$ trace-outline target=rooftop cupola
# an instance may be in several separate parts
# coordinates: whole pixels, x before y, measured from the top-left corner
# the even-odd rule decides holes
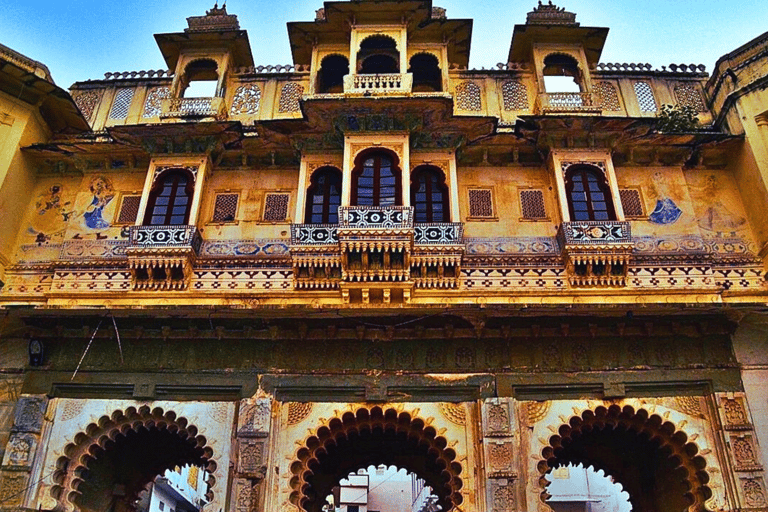
[[[198,117],[218,116],[223,108],[223,98],[226,91],[226,78],[230,69],[244,67],[252,67],[254,64],[247,32],[240,29],[237,16],[228,14],[225,5],[219,7],[217,3],[203,16],[195,16],[187,18],[188,26],[182,33],[156,34],[155,38],[169,69],[176,73],[171,89],[171,95],[161,117],[172,118],[193,116]]]

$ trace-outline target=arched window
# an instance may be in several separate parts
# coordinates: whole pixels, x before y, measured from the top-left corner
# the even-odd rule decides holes
[[[158,177],[150,195],[144,219],[144,225],[183,225],[188,224],[193,190],[193,179],[189,173],[181,169],[174,169],[165,172]]]
[[[382,151],[374,151],[361,154],[356,160],[356,164],[352,177],[352,204],[356,206],[398,206],[402,204],[401,193],[401,171],[394,161],[390,153]]]
[[[411,203],[414,207],[415,217],[415,222],[425,223],[432,222],[449,222],[449,212],[448,189],[445,183],[445,177],[440,169],[429,166],[420,166],[413,171],[411,182]]]
[[[566,174],[566,189],[571,219],[573,221],[617,220],[609,186],[604,175],[598,168],[588,165],[574,165],[569,168]]]
[[[343,92],[343,77],[349,74],[349,59],[341,55],[333,54],[323,58],[318,76],[317,93],[339,93]]]
[[[367,38],[361,43],[357,58],[357,65],[358,73],[363,74],[387,74],[400,72],[400,55],[397,49],[395,40],[388,36],[382,35],[374,35]]]
[[[583,91],[580,68],[576,59],[571,56],[557,53],[548,55],[544,60],[544,67],[543,71],[544,79],[544,85],[547,93],[557,93],[561,92],[576,93]]]
[[[437,57],[429,53],[419,53],[410,58],[408,73],[413,73],[413,92],[438,92],[442,90],[442,75]]]
[[[338,223],[338,209],[341,203],[342,177],[342,172],[333,167],[324,167],[315,171],[312,176],[310,186],[307,192],[307,198],[305,216],[305,222],[312,224],[334,224]]]
[[[179,97],[192,98],[213,97],[217,96],[218,78],[218,65],[214,60],[208,59],[202,59],[191,62],[187,65],[181,78],[180,85]]]

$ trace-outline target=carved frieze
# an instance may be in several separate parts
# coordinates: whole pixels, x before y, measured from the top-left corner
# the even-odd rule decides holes
[[[491,488],[491,503],[493,512],[509,512],[515,510],[515,490],[513,481],[509,481],[505,479],[494,482]]]
[[[6,448],[5,456],[3,462],[3,466],[31,466],[35,448],[37,444],[37,438],[34,434],[22,433],[14,433],[11,436]]]
[[[43,398],[31,397],[23,397],[17,403],[15,413],[13,430],[19,432],[30,432],[39,433],[42,428],[45,410],[47,404],[47,400]]]
[[[511,419],[509,403],[498,399],[490,399],[483,405],[484,435],[488,437],[510,436],[512,434],[510,421]]]
[[[249,398],[241,401],[238,433],[241,437],[250,434],[259,437],[268,435],[270,427],[271,407],[271,399],[267,398]]]

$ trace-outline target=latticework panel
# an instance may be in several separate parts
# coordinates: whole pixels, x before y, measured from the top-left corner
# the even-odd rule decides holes
[[[597,82],[594,86],[594,90],[597,96],[600,106],[604,111],[617,112],[622,110],[617,90],[615,86],[609,82]]]
[[[121,120],[127,117],[134,93],[134,88],[122,88],[117,91],[110,113],[110,119]]]
[[[268,193],[265,197],[265,204],[263,220],[266,221],[281,222],[286,220],[288,212],[288,208],[290,195],[286,193]]]
[[[161,112],[161,108],[162,100],[170,97],[170,88],[163,86],[151,89],[148,94],[145,101],[143,116],[145,118],[157,117]]]
[[[122,224],[134,224],[137,218],[141,199],[141,195],[127,195],[123,197],[117,220],[117,223]]]
[[[653,93],[653,90],[650,84],[646,82],[634,82],[634,88],[639,106],[642,112],[657,112],[658,106]]]
[[[473,218],[492,218],[494,214],[492,193],[492,189],[469,189],[469,216]]]
[[[635,189],[619,189],[620,197],[622,206],[625,216],[630,217],[641,217],[644,215],[641,197],[639,190]]]
[[[83,91],[73,97],[75,103],[80,110],[86,120],[90,122],[97,106],[101,98],[101,91]]]
[[[505,111],[526,110],[530,109],[527,88],[522,82],[515,80],[505,81],[502,87],[502,94]]]
[[[520,193],[520,200],[523,219],[534,220],[541,220],[547,218],[543,192],[542,190],[522,190]]]
[[[258,113],[260,106],[261,91],[258,85],[254,84],[248,84],[238,87],[233,98],[232,105],[230,113],[234,115],[248,114],[253,115]]]
[[[300,111],[300,102],[305,88],[300,84],[293,82],[291,82],[284,85],[281,91],[279,102],[278,112],[283,113]]]
[[[459,110],[472,111],[478,111],[482,110],[481,94],[481,90],[479,86],[473,82],[462,82],[456,86],[455,93],[456,104]]]
[[[693,108],[698,112],[706,112],[707,110],[703,99],[700,92],[693,84],[687,83],[679,83],[674,88],[674,93],[678,104],[682,106],[688,106]]]
[[[216,194],[215,203],[212,221],[215,222],[227,222],[234,221],[236,217],[237,209],[239,198],[239,194],[233,193],[228,193],[224,194]]]

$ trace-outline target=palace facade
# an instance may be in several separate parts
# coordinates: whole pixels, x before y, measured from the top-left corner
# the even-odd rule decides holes
[[[188,19],[187,30],[155,36],[168,70],[117,72],[60,89],[45,66],[2,46],[0,56],[0,511],[135,511],[164,470],[191,465],[207,477],[206,512],[320,512],[345,477],[369,466],[403,468],[432,489],[431,510],[475,512],[552,511],[550,482],[571,466],[600,470],[621,485],[636,512],[768,511],[764,465],[768,457],[768,285],[768,33],[720,58],[710,76],[701,65],[600,64],[608,29],[581,26],[571,11],[541,3],[515,26],[509,52],[495,69],[468,70],[473,21],[451,18],[429,0],[327,1],[313,21],[288,23],[293,64],[263,66],[254,62],[248,35],[222,6]]]

